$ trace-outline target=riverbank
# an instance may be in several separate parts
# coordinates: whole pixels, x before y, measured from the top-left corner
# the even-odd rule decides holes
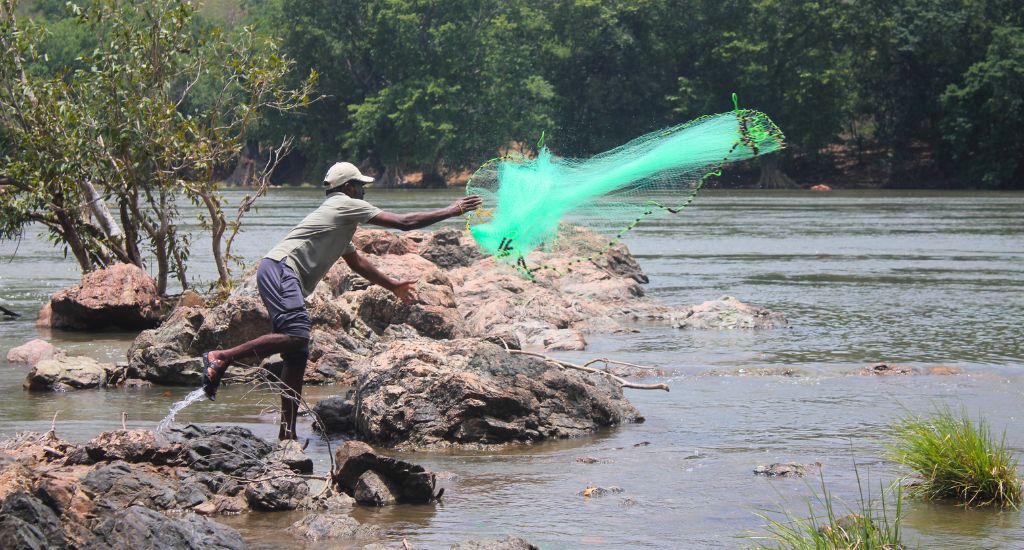
[[[416,548],[445,548],[456,542],[512,532],[546,548],[736,548],[754,542],[740,537],[763,532],[758,509],[786,507],[801,513],[813,482],[755,477],[753,468],[777,462],[819,463],[831,491],[855,503],[854,458],[876,486],[902,473],[879,456],[888,425],[904,410],[931,411],[936,402],[959,406],[990,419],[996,434],[1007,428],[1010,447],[1020,454],[1024,441],[1012,427],[1024,382],[1018,374],[1024,364],[1017,328],[1021,296],[1021,197],[1002,194],[714,192],[702,195],[685,215],[641,225],[627,243],[651,280],[644,291],[669,305],[694,304],[726,294],[785,313],[793,329],[760,333],[689,331],[635,324],[637,332],[589,338],[586,352],[555,352],[570,362],[604,355],[665,370],[672,393],[627,391],[627,397],[648,420],[583,438],[492,450],[401,453],[403,458],[440,473],[444,504],[356,510],[356,520],[380,527],[385,541],[407,540]],[[0,411],[0,433],[47,431],[57,410],[57,432],[80,443],[121,426],[121,411],[126,411],[128,428],[152,428],[190,388],[98,391],[40,395],[20,390],[25,370],[3,364],[0,379],[7,405]],[[906,538],[929,548],[1012,547],[1024,541],[1020,512],[968,511],[952,506],[910,503]],[[2,298],[37,308],[45,296],[77,279],[76,274],[61,275],[62,261],[47,244],[25,240],[12,268],[0,275]],[[198,403],[179,413],[178,423],[242,425],[265,439],[276,438],[275,416],[241,386],[226,386],[215,403]],[[250,258],[323,195],[316,192],[272,192],[241,246]],[[284,528],[298,520],[297,512],[259,513],[221,519],[259,547],[297,547]],[[74,353],[122,361],[133,334],[84,334],[56,332],[43,336]],[[881,360],[920,367],[947,364],[965,369],[960,376],[850,377],[844,373]],[[443,204],[449,196],[382,191],[373,200],[398,211]],[[806,371],[806,377],[700,376],[709,370],[782,368]],[[3,350],[37,336],[30,320],[0,323]],[[328,470],[327,447],[313,438],[307,451],[319,473]],[[588,486],[621,487],[624,493],[586,499],[578,494]],[[342,392],[343,387],[309,387],[306,397],[315,401]],[[311,434],[309,419],[300,420],[300,434]]]

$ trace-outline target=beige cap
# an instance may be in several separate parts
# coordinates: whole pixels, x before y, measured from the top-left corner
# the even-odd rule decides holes
[[[355,165],[347,162],[340,162],[334,164],[327,172],[324,178],[323,185],[325,188],[330,189],[340,186],[352,180],[368,184],[374,181],[374,177],[364,176]]]

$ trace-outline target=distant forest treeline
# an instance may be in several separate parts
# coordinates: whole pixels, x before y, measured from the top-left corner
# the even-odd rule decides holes
[[[205,3],[193,24],[198,30],[220,25],[230,32],[249,25],[257,35],[279,41],[281,53],[294,61],[287,86],[297,89],[313,70],[318,74],[314,101],[304,108],[268,115],[247,135],[249,157],[257,158],[286,135],[296,136],[293,152],[278,167],[278,179],[314,182],[332,161],[348,158],[377,173],[384,185],[397,185],[422,172],[422,185],[444,185],[515,142],[531,148],[544,131],[547,143],[558,155],[585,156],[614,147],[636,136],[706,114],[731,110],[730,93],[737,92],[741,106],[766,111],[788,135],[788,149],[775,159],[765,159],[723,183],[767,186],[810,185],[1024,189],[1024,5],[1018,0],[305,0],[225,0]],[[75,21],[63,0],[23,2],[21,12],[46,22],[45,56],[33,70],[55,73],[80,67],[98,38]]]

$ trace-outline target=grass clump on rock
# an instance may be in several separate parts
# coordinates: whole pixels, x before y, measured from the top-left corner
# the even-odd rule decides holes
[[[759,514],[767,523],[767,536],[755,538],[768,539],[771,543],[758,545],[757,549],[803,550],[861,549],[900,550],[907,548],[902,541],[901,525],[902,519],[902,487],[897,485],[889,491],[882,487],[881,498],[876,502],[861,490],[859,504],[856,510],[848,508],[845,514],[837,515],[834,498],[821,477],[821,493],[808,501],[808,517],[797,517],[787,511],[771,513],[777,518],[764,514]],[[815,513],[815,502],[825,513]],[[861,487],[859,473],[857,486]]]
[[[997,443],[983,418],[974,423],[963,413],[957,415],[945,407],[929,418],[910,416],[901,419],[894,427],[893,438],[887,446],[887,453],[890,459],[914,470],[921,481],[908,485],[908,492],[913,496],[929,500],[956,500],[967,506],[997,506],[1018,508],[1022,501],[1022,484],[1017,469],[1018,461],[1005,444],[1005,434]]]

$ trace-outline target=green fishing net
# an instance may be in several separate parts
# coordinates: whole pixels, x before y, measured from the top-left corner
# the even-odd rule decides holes
[[[783,134],[767,115],[753,110],[737,109],[731,112],[708,116],[642,136],[614,149],[587,159],[559,158],[543,145],[534,159],[516,153],[489,161],[476,171],[467,183],[467,194],[479,194],[484,200],[483,206],[471,215],[468,223],[472,235],[483,251],[518,267],[528,275],[540,266],[529,266],[525,259],[530,252],[541,247],[550,250],[582,229],[604,235],[610,247],[645,217],[665,213],[676,213],[687,205],[708,178],[719,174],[723,165],[776,151],[783,147]]]

